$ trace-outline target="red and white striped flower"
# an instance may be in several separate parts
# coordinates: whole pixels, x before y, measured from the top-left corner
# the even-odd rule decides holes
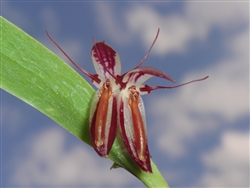
[[[129,153],[138,165],[145,171],[152,174],[152,168],[151,168],[146,129],[146,121],[144,105],[142,100],[141,95],[147,94],[156,89],[169,89],[179,87],[194,82],[206,79],[207,77],[195,80],[175,86],[151,86],[144,84],[145,81],[154,76],[166,79],[172,82],[176,82],[172,78],[163,72],[154,68],[146,66],[141,66],[149,54],[159,34],[159,28],[157,34],[148,52],[141,62],[133,69],[122,75],[121,74],[121,67],[119,54],[104,42],[98,42],[94,44],[91,51],[92,59],[97,74],[91,74],[80,67],[75,63],[71,59],[49,35],[48,36],[52,41],[66,56],[75,66],[89,77],[94,85],[98,88],[92,100],[90,115],[90,134],[93,147],[99,155],[103,157],[108,155],[115,139],[118,127],[120,131],[123,141]]]

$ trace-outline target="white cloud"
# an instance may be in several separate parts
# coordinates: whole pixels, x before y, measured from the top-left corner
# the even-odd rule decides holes
[[[226,59],[218,63],[206,70],[190,73],[183,80],[190,80],[194,78],[198,78],[207,75],[211,76],[207,80],[189,85],[178,89],[171,95],[167,97],[164,96],[153,99],[152,97],[150,112],[156,116],[156,125],[160,126],[155,129],[160,129],[158,143],[161,150],[174,157],[180,156],[185,154],[187,141],[194,140],[198,134],[204,134],[205,132],[213,130],[222,125],[232,123],[241,118],[245,117],[249,114],[248,97],[248,64],[244,61],[246,54],[239,56],[244,53],[239,53],[230,59]],[[247,35],[245,34],[245,39],[247,39]],[[239,37],[240,41],[243,38]],[[235,43],[235,40],[230,41]],[[234,53],[238,53],[235,50]]]
[[[187,3],[185,10],[185,16],[190,26],[193,27],[193,34],[202,38],[205,38],[209,31],[215,27],[219,28],[225,31],[229,29],[235,29],[243,24],[246,24],[248,21],[248,16],[249,12],[247,3],[237,2],[198,2],[194,3]]]
[[[110,35],[114,41],[125,44],[132,41],[133,36],[141,39],[146,49],[151,45],[157,31],[157,27],[161,29],[159,37],[152,53],[160,55],[165,55],[171,52],[183,52],[188,49],[189,42],[193,39],[197,39],[203,41],[205,40],[212,29],[217,27],[225,31],[228,30],[237,29],[240,25],[248,23],[248,11],[247,4],[243,3],[213,2],[194,2],[190,3],[186,3],[182,14],[176,12],[165,14],[159,12],[157,6],[165,7],[169,6],[169,3],[156,3],[153,7],[151,3],[132,3],[124,9],[119,9],[118,13],[115,5],[108,3],[96,3],[97,23],[102,26],[104,31]],[[124,29],[124,22],[126,23],[126,27]],[[119,17],[115,15],[119,13]]]
[[[118,43],[125,44],[129,41],[131,41],[131,35],[129,34],[124,26],[124,23],[123,23],[118,19],[122,17],[119,16],[123,14],[123,12],[121,8],[118,12],[117,10],[113,3],[101,2],[99,2],[95,4],[96,14],[96,21],[102,28],[103,32],[107,33],[107,35],[111,37],[109,38]],[[115,14],[119,14],[118,16]]]
[[[215,63],[213,62],[210,67],[205,70],[199,70],[199,72],[191,72],[183,78],[186,81],[196,78],[200,78],[209,75],[210,77],[206,80],[199,83],[194,83],[184,87],[175,90],[175,92],[167,97],[163,95],[154,99],[150,98],[152,100],[148,114],[152,113],[155,118],[155,125],[153,129],[157,129],[159,131],[158,135],[158,145],[160,149],[170,156],[175,157],[180,157],[185,155],[188,142],[195,140],[196,136],[207,133],[212,130],[216,130],[218,127],[232,123],[240,119],[248,116],[249,112],[249,94],[248,90],[249,74],[248,56],[249,52],[248,41],[249,31],[248,28],[244,30],[232,33],[225,39],[224,44],[225,56]],[[210,19],[211,25],[218,22],[214,16],[214,23]],[[232,16],[228,16],[229,20],[221,19],[225,22],[229,22]],[[236,11],[230,11],[234,13]]]
[[[204,40],[207,36],[210,30],[217,27],[225,31],[229,29],[236,28],[248,22],[248,9],[246,3],[218,3],[220,2],[212,3],[204,2],[194,3],[188,2],[186,5],[182,14],[178,12],[164,15],[157,11],[153,6],[149,6],[149,4],[139,4],[133,3],[133,6],[126,12],[125,17],[128,27],[128,31],[129,31],[141,39],[144,43],[146,47],[150,46],[156,33],[157,28],[160,27],[161,30],[159,38],[154,48],[153,53],[157,53],[159,55],[166,55],[166,53],[177,52],[182,52],[186,50],[191,39],[195,39]],[[168,3],[159,3],[163,6],[168,6]]]
[[[154,48],[154,52],[158,54],[164,54],[165,52],[178,51],[183,51],[185,46],[183,44],[187,43],[190,38],[191,32],[187,22],[178,13],[166,16],[162,16],[157,10],[149,6],[143,5],[136,5],[132,7],[131,6],[131,10],[127,12],[125,17],[130,32],[136,34],[144,43],[145,41],[145,46],[150,46],[156,34],[157,28],[160,28],[161,30],[157,43]]]
[[[203,154],[202,158],[202,162],[204,163],[206,171],[201,179],[198,183],[199,186],[207,186],[212,187],[210,186],[225,187],[249,187],[249,132],[244,133],[238,132],[228,131],[230,132],[225,132],[222,136],[220,145],[215,148],[207,153]]]
[[[121,169],[109,170],[109,169],[113,162],[94,156],[86,150],[84,143],[82,145],[76,144],[67,149],[65,147],[66,143],[66,134],[59,128],[57,129],[49,129],[42,132],[29,138],[24,142],[26,146],[22,146],[15,157],[18,157],[19,162],[15,167],[14,173],[11,184],[22,186],[33,186],[35,185],[44,186],[117,186],[127,185],[132,182],[127,179],[132,179],[132,175],[130,175],[125,170]],[[20,152],[26,147],[30,152],[26,153],[25,157],[20,159]]]

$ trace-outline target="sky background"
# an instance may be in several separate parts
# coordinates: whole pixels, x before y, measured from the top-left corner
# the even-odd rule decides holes
[[[171,90],[158,90],[143,96],[146,112],[149,148],[154,161],[171,187],[249,187],[249,3],[245,2],[106,2],[61,2],[47,2],[29,1],[25,2],[1,1],[1,15],[19,27],[46,46],[67,62],[65,58],[46,36],[46,29],[75,62],[88,71],[94,73],[94,69],[90,56],[90,50],[93,44],[92,39],[94,35],[97,41],[104,40],[119,53],[121,60],[123,73],[131,69],[140,62],[149,48],[159,27],[161,30],[157,41],[144,65],[152,66],[163,71],[176,80],[177,84],[210,75],[208,80]],[[75,137],[37,110],[2,90],[1,91],[1,173],[2,187],[63,187],[144,187],[142,183],[133,176],[121,168],[109,170],[112,161],[99,157],[93,149]],[[153,78],[145,82],[150,85],[174,85],[168,81],[157,78]]]

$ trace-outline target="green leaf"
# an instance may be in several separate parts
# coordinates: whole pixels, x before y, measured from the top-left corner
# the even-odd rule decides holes
[[[40,43],[23,31],[2,17],[0,17],[0,26],[1,32],[0,45],[1,43],[0,56],[1,76],[0,78],[1,88],[37,109],[52,119],[71,133],[86,143],[91,146],[88,119],[91,101],[92,97],[94,93],[94,89],[75,71],[67,64]],[[119,134],[118,134],[109,156],[110,159],[114,161],[115,167],[119,166],[124,168],[138,178],[148,187],[169,187],[153,162],[151,162],[153,173],[149,174],[142,171],[129,155],[127,152]]]

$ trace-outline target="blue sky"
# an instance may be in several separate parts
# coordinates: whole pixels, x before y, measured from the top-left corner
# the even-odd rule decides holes
[[[180,83],[210,75],[209,79],[199,83],[194,83],[178,89],[155,91],[148,95],[143,96],[146,112],[149,148],[154,161],[171,187],[249,187],[249,4],[244,2],[137,2],[18,2],[1,2],[1,15],[22,29],[68,62],[46,36],[46,29],[66,52],[82,67],[90,72],[95,72],[90,57],[90,50],[93,44],[92,39],[94,35],[97,41],[104,40],[119,53],[122,65],[122,72],[128,71],[140,62],[149,48],[157,32],[157,28],[161,29],[158,39],[145,64],[159,69],[165,72]],[[82,142],[44,115],[35,109],[2,90],[2,127],[1,131],[2,147],[2,186],[7,187],[28,186],[57,187],[143,187],[142,183],[123,169],[108,170],[112,164],[111,160],[100,158],[94,150]],[[146,82],[151,85],[172,85],[169,81],[153,78]]]

